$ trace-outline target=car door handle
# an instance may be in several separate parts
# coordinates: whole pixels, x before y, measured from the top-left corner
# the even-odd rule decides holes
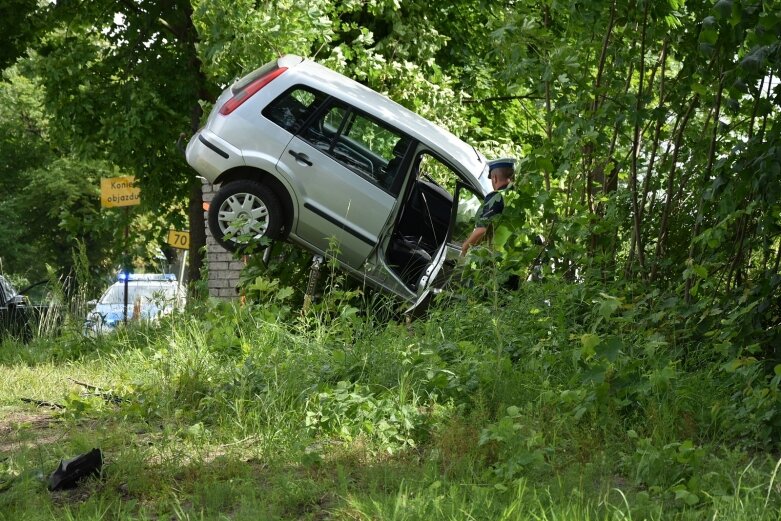
[[[309,159],[307,155],[303,153],[299,153],[292,150],[289,150],[289,154],[295,158],[297,162],[305,164],[307,166],[312,166],[313,164]]]

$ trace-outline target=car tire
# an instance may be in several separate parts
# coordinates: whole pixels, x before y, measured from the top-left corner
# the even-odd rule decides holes
[[[209,206],[208,217],[209,228],[216,241],[224,248],[230,251],[235,251],[251,246],[262,248],[260,240],[264,238],[274,239],[279,237],[284,221],[281,205],[272,190],[267,186],[257,182],[248,180],[239,180],[225,184],[214,197]]]

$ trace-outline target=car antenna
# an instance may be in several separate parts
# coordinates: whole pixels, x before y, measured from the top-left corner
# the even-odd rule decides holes
[[[479,153],[475,147],[473,146],[475,145],[470,145],[475,153],[477,157],[478,161],[480,161],[482,164],[482,158],[481,158]]]

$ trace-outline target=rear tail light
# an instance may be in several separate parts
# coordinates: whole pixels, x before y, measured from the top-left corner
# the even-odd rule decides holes
[[[267,85],[274,79],[287,70],[287,67],[280,67],[261,77],[251,82],[235,93],[233,97],[222,106],[218,112],[222,115],[228,115],[261,89]]]

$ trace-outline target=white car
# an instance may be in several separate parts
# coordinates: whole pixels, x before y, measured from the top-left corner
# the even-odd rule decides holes
[[[230,250],[265,237],[286,239],[318,255],[332,255],[350,275],[412,302],[423,302],[430,287],[440,286],[447,278],[442,267],[452,264],[473,225],[473,218],[480,201],[491,191],[486,157],[449,132],[365,86],[308,59],[288,55],[271,62],[244,77],[221,93],[206,123],[189,142],[186,152],[187,162],[209,182],[221,184],[208,210],[208,224],[216,240]]]
[[[106,290],[99,300],[89,302],[95,307],[88,313],[84,326],[84,333],[88,335],[104,333],[112,331],[127,319],[128,323],[140,320],[154,321],[183,307],[185,303],[185,292],[173,274],[128,274],[120,273],[117,281]],[[127,287],[127,300],[124,296]]]

